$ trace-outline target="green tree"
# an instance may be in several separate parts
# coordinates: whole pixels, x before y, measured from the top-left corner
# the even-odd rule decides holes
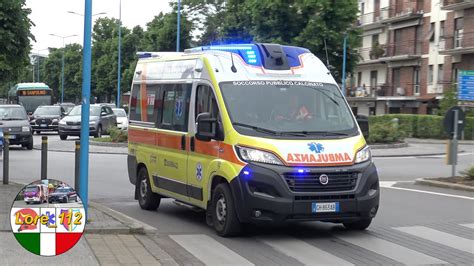
[[[78,102],[81,96],[82,86],[82,46],[78,44],[69,44],[62,48],[50,48],[50,52],[48,58],[46,58],[41,66],[41,81],[47,84],[53,91],[53,96],[55,103],[60,99],[61,91],[61,77],[62,55],[64,50],[64,101]]]
[[[448,110],[452,107],[457,105],[458,101],[457,96],[457,92],[456,85],[452,85],[450,89],[445,90],[443,94],[443,98],[440,100],[439,105],[438,115],[444,116]]]
[[[0,4],[0,85],[4,91],[18,81],[19,81],[25,70],[29,65],[30,40],[34,40],[34,37],[31,33],[30,29],[32,25],[34,25],[28,17],[32,10],[25,8],[25,0],[2,0]]]
[[[345,1],[325,0],[229,0],[225,1],[215,0],[205,0],[200,4],[198,0],[189,0],[184,2],[190,12],[207,11],[210,15],[203,23],[203,33],[200,37],[200,44],[243,42],[272,42],[305,47],[309,49],[323,61],[326,62],[326,57],[324,40],[326,40],[329,60],[336,78],[340,81],[343,52],[343,42],[346,32],[348,37],[347,62],[347,72],[351,72],[357,63],[359,57],[355,49],[360,42],[360,32],[353,26],[357,18],[358,9],[356,0]]]

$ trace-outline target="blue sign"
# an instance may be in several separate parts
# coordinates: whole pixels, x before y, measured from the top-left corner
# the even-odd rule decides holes
[[[458,99],[462,101],[474,101],[474,70],[468,70],[466,71],[460,71],[458,81]]]

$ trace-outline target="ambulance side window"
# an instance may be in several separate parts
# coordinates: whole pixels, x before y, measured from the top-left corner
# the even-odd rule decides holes
[[[145,91],[142,91],[141,84],[135,84],[132,91],[130,107],[130,120],[132,121],[151,122],[155,122],[160,115],[159,111],[161,111],[161,103],[159,98],[160,86],[155,84],[156,85],[150,85],[144,86]]]
[[[196,118],[200,113],[209,112],[213,118],[219,118],[219,112],[217,103],[216,99],[212,90],[209,86],[205,85],[200,85],[197,87],[196,100],[196,107],[195,114]]]
[[[189,102],[190,100],[191,84],[166,84],[163,93],[163,105],[161,115],[161,120],[158,127],[165,129],[178,131],[187,132],[188,128]]]

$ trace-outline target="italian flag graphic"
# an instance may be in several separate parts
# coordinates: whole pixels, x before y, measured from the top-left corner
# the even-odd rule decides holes
[[[26,249],[35,254],[45,256],[53,256],[61,254],[72,248],[80,239],[84,230],[85,222],[85,212],[83,208],[12,208],[11,213],[11,222],[12,230],[18,242]]]

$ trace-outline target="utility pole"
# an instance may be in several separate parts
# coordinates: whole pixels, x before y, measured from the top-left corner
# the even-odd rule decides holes
[[[119,108],[120,106],[120,98],[121,92],[120,94],[121,84],[121,0],[119,0],[119,14],[118,33],[118,61],[117,80],[118,80],[117,85],[117,94],[116,107]]]
[[[181,2],[182,1],[178,0],[178,4],[177,19],[177,39],[176,41],[177,43],[176,48],[177,46],[176,51],[179,52],[180,50],[180,14],[181,6]]]
[[[346,31],[344,38],[343,49],[343,58],[342,75],[342,93],[345,98],[346,94],[346,90],[345,86],[346,80],[345,82],[346,76],[346,60],[347,54],[347,41],[348,35]]]

